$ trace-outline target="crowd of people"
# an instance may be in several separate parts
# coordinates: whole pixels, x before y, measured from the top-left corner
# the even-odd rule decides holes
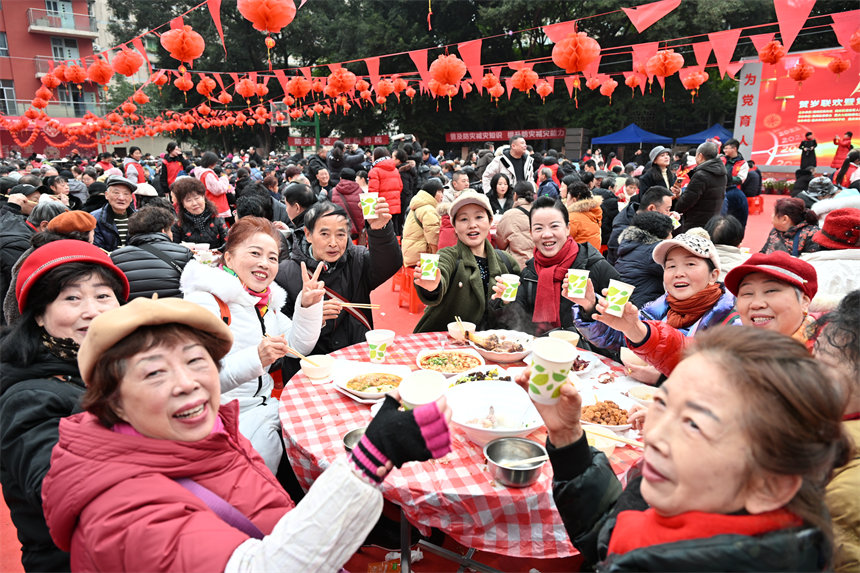
[[[395,465],[443,456],[451,449],[446,400],[401,412],[396,393],[387,399],[354,452],[332,464],[306,493],[300,488],[286,455],[271,373],[279,369],[288,393],[300,354],[325,354],[362,342],[373,327],[373,312],[347,303],[370,303],[371,292],[400,272],[410,277],[425,308],[415,332],[444,331],[456,315],[484,329],[508,328],[540,336],[558,328],[578,332],[581,347],[619,361],[624,347],[639,357],[625,364],[630,377],[658,388],[654,405],[644,414],[644,455],[621,488],[605,456],[587,445],[580,421],[581,395],[567,384],[556,406],[537,405],[547,429],[555,501],[571,539],[588,564],[615,570],[856,570],[860,565],[860,458],[853,443],[860,438],[860,180],[814,176],[802,191],[777,200],[765,245],[743,248],[749,199],[761,193],[761,173],[739,153],[738,141],[706,141],[687,154],[660,146],[635,153],[630,164],[596,150],[574,160],[551,148],[539,154],[519,135],[497,149],[492,143],[462,159],[438,155],[412,141],[366,150],[338,142],[311,155],[185,153],[172,141],[158,158],[145,157],[137,147],[117,163],[111,153],[56,162],[12,160],[0,164],[0,295],[4,296],[0,390],[0,482],[21,542],[27,571],[100,570],[338,570],[360,546],[381,515],[380,484]],[[613,278],[636,287],[620,317],[607,312],[606,290]],[[568,269],[589,271],[584,297],[568,294]],[[432,280],[421,275],[419,256],[438,252],[438,271]],[[364,218],[358,195],[377,192],[376,218]],[[503,300],[503,274],[520,275],[515,301]],[[857,165],[857,149],[843,159]]]

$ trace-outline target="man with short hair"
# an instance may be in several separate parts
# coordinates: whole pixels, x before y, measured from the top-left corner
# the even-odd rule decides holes
[[[748,176],[749,166],[738,150],[740,143],[735,139],[730,139],[724,144],[723,149],[726,164],[727,178],[726,192],[723,209],[727,214],[735,216],[745,228],[748,217],[748,203],[742,187]]]
[[[617,251],[619,244],[619,236],[630,225],[635,214],[650,211],[654,211],[669,216],[674,195],[669,189],[659,186],[653,186],[645,191],[633,196],[626,207],[615,216],[612,222],[612,230],[607,245],[607,252],[605,257],[613,266],[617,259]]]
[[[698,146],[695,158],[697,165],[689,172],[690,180],[687,186],[683,190],[676,184],[671,189],[676,199],[675,210],[681,214],[681,225],[674,231],[677,235],[695,227],[703,227],[714,216],[721,212],[726,189],[727,174],[725,166],[718,156],[718,149],[717,144],[707,141]]]
[[[551,167],[542,167],[538,172],[537,182],[538,186],[537,196],[549,196],[558,199],[560,196],[560,189],[553,179],[553,173]]]
[[[465,190],[469,188],[469,179],[468,174],[462,171],[455,171],[452,175],[450,181],[444,186],[444,200],[450,202],[457,198]]]
[[[112,176],[106,182],[107,188],[105,192],[106,205],[92,213],[97,221],[93,244],[109,252],[125,245],[128,237],[128,217],[134,212],[132,194],[137,189],[136,185],[124,177]]]
[[[311,156],[308,161],[307,168],[307,175],[309,180],[315,181],[317,173],[320,169],[327,169],[327,165],[326,161],[327,151],[324,146],[318,146],[316,150],[316,154]]]
[[[330,194],[334,186],[332,184],[330,180],[330,174],[326,168],[321,168],[316,172],[316,176],[312,187],[317,196],[318,200],[330,199],[331,195]]]
[[[494,143],[487,141],[478,153],[475,169],[477,177],[482,177],[484,172],[489,164],[493,161],[495,148]]]
[[[147,176],[144,167],[140,164],[140,160],[142,157],[142,150],[138,147],[134,146],[129,148],[129,155],[123,159],[123,171],[125,178],[135,184],[142,183],[147,183]]]
[[[511,138],[509,148],[504,151],[493,159],[484,172],[482,178],[482,186],[485,194],[490,192],[490,182],[496,174],[501,173],[507,176],[512,187],[521,181],[534,181],[534,169],[532,156],[528,154],[526,140],[520,135],[515,135]]]

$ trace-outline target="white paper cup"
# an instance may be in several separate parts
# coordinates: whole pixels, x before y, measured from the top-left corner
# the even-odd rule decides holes
[[[395,338],[395,332],[391,330],[381,329],[375,329],[367,332],[365,336],[368,344],[369,349],[370,361],[376,363],[381,363],[385,361],[385,356],[389,348],[392,344]]]
[[[585,298],[587,287],[587,282],[589,275],[589,270],[569,268],[567,273],[568,283],[568,296],[575,298]]]
[[[505,288],[501,300],[510,302],[516,299],[518,289],[520,281],[520,277],[518,275],[510,274],[503,274],[500,276]]]
[[[364,219],[374,219],[378,218],[376,210],[379,193],[369,193],[359,193],[359,199]]]
[[[621,317],[623,313],[624,307],[629,300],[635,287],[632,285],[614,279],[610,279],[607,292],[607,308],[606,313],[614,316]]]
[[[426,280],[434,280],[436,277],[439,264],[439,254],[421,253],[420,255],[421,275],[421,279]]]
[[[448,379],[440,372],[425,370],[418,370],[405,377],[401,382],[398,388],[403,406],[406,410],[410,410],[422,405],[432,403],[442,396],[449,386]]]
[[[575,347],[563,340],[555,338],[544,337],[535,339],[532,348],[532,353],[531,375],[529,381],[528,394],[533,401],[541,404],[550,405],[555,404],[560,397],[561,388],[567,381],[571,366],[577,355]]]
[[[576,347],[580,339],[580,334],[576,332],[567,330],[556,330],[548,333],[549,337],[558,339],[563,340],[568,343],[575,347]]]

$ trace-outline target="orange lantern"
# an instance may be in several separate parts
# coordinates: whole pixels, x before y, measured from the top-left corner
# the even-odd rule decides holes
[[[786,56],[786,51],[782,44],[778,41],[774,40],[766,44],[759,53],[759,59],[764,63],[774,65]]]
[[[202,36],[195,31],[188,25],[170,30],[161,35],[160,43],[167,50],[171,57],[177,60],[181,63],[187,62],[193,66],[193,60],[201,56],[205,47],[205,42]],[[179,71],[184,73],[184,66],[180,65]]]
[[[57,87],[62,83],[60,79],[55,75],[52,72],[43,76],[40,80],[43,86],[49,89],[53,89]]]
[[[214,90],[216,88],[216,84],[215,80],[205,75],[200,75],[200,79],[196,87],[196,91],[204,97],[209,98],[211,94]]]
[[[463,94],[464,97],[470,93],[471,93],[473,89],[471,83],[467,81],[463,82],[461,86]]]
[[[356,82],[355,86],[355,90],[359,92],[361,92],[366,91],[370,89],[370,83],[364,79],[360,79]]]
[[[399,102],[400,93],[404,91],[408,86],[407,82],[398,76],[393,76],[393,82],[394,92]]]
[[[492,88],[500,83],[498,77],[494,74],[492,72],[488,72],[483,76],[482,81],[482,86],[488,90]]]
[[[405,90],[404,92],[406,96],[410,98],[410,102],[413,99],[417,92],[416,91],[412,86],[408,86]]]
[[[671,50],[660,50],[646,62],[646,70],[647,74],[657,76],[663,88],[663,100],[665,103],[665,78],[672,75],[680,70],[684,64],[683,56]]]
[[[256,84],[255,87],[255,92],[257,96],[261,99],[266,96],[269,92],[269,91],[268,87],[264,84]]]
[[[66,70],[65,77],[68,82],[76,84],[79,89],[81,88],[83,83],[87,80],[87,73],[82,67],[72,63]]]
[[[492,87],[488,89],[490,95],[497,100],[505,93],[505,88],[500,84],[502,83],[498,83]]]
[[[286,87],[287,93],[291,95],[296,99],[302,99],[311,91],[312,87],[311,82],[302,76],[297,76],[288,80]]]
[[[430,76],[441,84],[457,86],[464,76],[466,72],[466,64],[456,56],[457,55],[440,55],[431,65],[429,69]]]
[[[68,66],[64,65],[65,64],[60,64],[54,68],[52,74],[61,82],[67,82],[68,80],[66,74],[68,70]]]
[[[126,114],[130,114],[134,113],[137,109],[136,105],[128,101],[125,101],[121,106],[122,111]]]
[[[584,32],[575,32],[569,34],[554,46],[552,52],[552,60],[559,67],[565,69],[566,73],[571,74],[580,71],[584,71],[586,67],[592,63],[599,57],[601,48],[598,42],[589,36]]]
[[[233,98],[233,96],[227,92],[226,91],[222,91],[217,98],[219,102],[220,103],[226,106],[227,105],[232,102]]]
[[[283,104],[289,107],[294,105],[296,101],[295,98],[289,95],[286,95],[282,100]]]
[[[169,80],[166,70],[160,70],[152,75],[150,79],[152,83],[153,83],[158,87],[160,92],[162,86],[164,86]]]
[[[394,83],[389,79],[382,79],[375,85],[375,90],[378,96],[383,98],[387,98],[390,94],[394,93],[395,89]]]
[[[368,101],[372,101],[372,94],[370,90],[364,90],[359,93],[361,99]]]
[[[138,90],[134,94],[132,98],[138,105],[143,105],[149,102],[150,98],[142,91]]]
[[[798,83],[798,87],[802,87],[802,82],[812,76],[814,72],[814,68],[809,64],[808,64],[801,59],[799,59],[797,63],[790,69],[788,71],[789,76]]]
[[[553,87],[550,83],[545,80],[541,80],[536,86],[536,90],[538,94],[542,99],[542,101],[545,101],[545,98],[553,92]]]
[[[376,100],[377,104],[382,105],[383,105],[387,102],[387,98],[382,96],[377,96]]]
[[[31,107],[32,108],[28,108],[24,114],[25,117],[31,120],[35,120],[39,118],[42,114],[38,110]]]
[[[512,77],[512,84],[514,88],[524,92],[529,92],[535,85],[538,79],[538,74],[532,70],[527,68],[522,68],[514,73]]]
[[[38,98],[36,98],[32,99],[31,104],[34,108],[43,109],[47,107],[48,103],[45,99],[36,97]]]
[[[322,80],[323,79],[317,79],[313,81],[312,86],[312,90],[316,93],[322,93],[324,90],[324,84]]]
[[[708,72],[692,70],[689,74],[681,77],[682,85],[691,92],[692,100],[694,103],[694,99],[697,94],[700,87],[703,83],[709,79]]]
[[[120,52],[114,56],[111,66],[115,72],[127,77],[134,75],[144,63],[144,58],[138,53],[123,46]]]
[[[186,103],[187,101],[187,92],[193,88],[194,84],[192,80],[190,74],[186,73],[179,77],[174,81],[174,86],[178,89],[184,92]]]
[[[303,113],[301,109],[294,109],[289,112],[290,117],[294,119],[298,119],[302,117]]]
[[[48,101],[52,99],[54,93],[49,89],[43,86],[41,86],[35,93],[35,97]]]
[[[236,93],[237,93],[245,99],[247,104],[250,104],[250,98],[256,94],[256,86],[249,78],[244,78],[238,82],[235,89]]]
[[[856,52],[860,52],[860,29],[859,29],[853,33],[849,40],[849,46],[852,50]]]
[[[839,56],[835,56],[828,64],[828,69],[832,72],[838,75],[850,68],[851,63],[850,60],[845,59]]]
[[[610,103],[611,106],[611,98],[612,94],[618,85],[618,82],[610,78],[606,81],[601,84],[599,92],[603,95],[609,97]]]
[[[635,93],[635,89],[640,86],[641,82],[637,75],[629,75],[625,80],[625,85],[631,88],[631,99]]]
[[[600,80],[595,77],[590,77],[586,82],[586,87],[589,89],[593,90],[599,87],[600,87],[601,83]]]
[[[238,0],[237,5],[239,11],[242,16],[251,22],[256,30],[267,33],[267,39],[271,39],[268,34],[276,34],[293,21],[297,10],[293,0]],[[270,48],[268,40],[266,46]]]
[[[211,108],[205,103],[203,103],[198,106],[198,113],[199,113],[204,116],[208,116],[211,112]]]
[[[335,95],[350,92],[354,89],[356,82],[356,75],[345,68],[338,68],[331,73],[328,79],[328,83],[327,87],[330,87],[332,91]]]

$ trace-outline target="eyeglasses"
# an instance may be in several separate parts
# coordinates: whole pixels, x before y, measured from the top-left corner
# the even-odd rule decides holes
[[[123,188],[110,188],[107,192],[114,196],[121,197],[131,197],[132,195],[131,191],[127,189]]]

